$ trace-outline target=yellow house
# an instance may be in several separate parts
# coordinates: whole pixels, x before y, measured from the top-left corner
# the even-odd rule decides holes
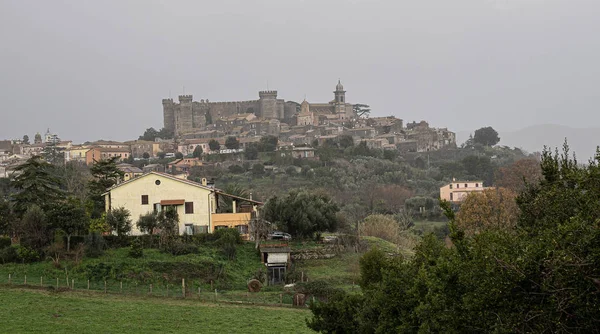
[[[72,161],[85,162],[86,160],[86,153],[90,148],[86,146],[72,146],[70,149],[66,150],[66,152],[65,156],[67,161]]]
[[[463,201],[469,193],[476,192],[481,192],[488,188],[483,187],[483,181],[456,181],[454,178],[452,182],[440,188],[440,196],[441,200],[458,203]]]
[[[140,169],[130,164],[123,163],[116,165],[117,169],[118,169],[124,173],[123,176],[123,180],[125,181],[129,181],[129,180],[139,176],[143,175],[143,171]]]
[[[174,208],[178,213],[180,222],[178,227],[180,234],[194,234],[210,232],[220,228],[237,228],[244,237],[248,239],[248,225],[252,218],[256,217],[258,208],[263,203],[225,193],[208,185],[204,181],[203,184],[175,177],[169,174],[155,172],[151,172],[114,186],[104,194],[106,211],[122,207],[130,211],[133,228],[131,234],[136,235],[142,234],[135,225],[140,216],[152,212],[158,212],[168,207]],[[219,202],[220,196],[232,198],[232,212],[222,212]]]

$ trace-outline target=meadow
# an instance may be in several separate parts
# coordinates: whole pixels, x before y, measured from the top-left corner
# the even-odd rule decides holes
[[[13,288],[3,285],[0,289],[0,313],[2,317],[0,324],[0,332],[9,333],[27,332],[32,333],[119,333],[123,332],[144,333],[311,333],[305,324],[305,319],[311,315],[307,309],[219,304],[188,299],[168,299],[152,297],[123,297],[118,295],[87,292],[56,292],[45,289],[31,289]]]

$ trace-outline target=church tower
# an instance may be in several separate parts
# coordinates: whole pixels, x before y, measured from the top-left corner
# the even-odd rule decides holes
[[[346,103],[345,96],[346,91],[344,91],[344,88],[340,81],[341,80],[338,80],[338,84],[336,86],[336,90],[334,91],[335,97],[335,103]]]

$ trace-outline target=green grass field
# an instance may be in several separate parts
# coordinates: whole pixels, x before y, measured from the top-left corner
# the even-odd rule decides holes
[[[309,310],[299,309],[205,303],[194,300],[172,299],[141,297],[123,297],[118,295],[78,292],[49,292],[45,290],[37,290],[0,287],[0,333],[122,333],[151,333],[155,332],[166,333],[311,333],[305,324],[305,319],[310,316]]]

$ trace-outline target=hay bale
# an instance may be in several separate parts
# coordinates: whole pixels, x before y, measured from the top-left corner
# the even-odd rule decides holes
[[[253,279],[248,282],[248,291],[251,292],[260,292],[262,285],[260,281],[256,279]]]

